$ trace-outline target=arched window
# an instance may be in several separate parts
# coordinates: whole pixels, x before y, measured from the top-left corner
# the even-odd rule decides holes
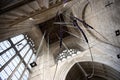
[[[30,63],[31,63],[35,60],[36,56],[35,55],[36,51],[34,47],[35,46],[33,41],[26,35],[20,34],[20,35],[10,38],[8,38],[8,39],[1,42],[0,43],[0,80],[27,80],[29,76],[29,72],[31,68]]]
[[[69,49],[67,50],[63,50],[62,53],[58,54],[56,59],[58,63],[59,62],[63,61],[77,54],[82,53],[78,50],[74,49]]]

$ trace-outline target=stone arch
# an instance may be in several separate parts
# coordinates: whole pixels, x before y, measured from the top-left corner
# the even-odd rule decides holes
[[[67,74],[73,65],[77,62],[82,62],[91,61],[88,55],[89,53],[89,51],[86,51],[80,54],[81,55],[76,55],[76,57],[74,57],[69,60],[67,60],[60,64],[58,64],[59,66],[58,65],[59,70],[57,74],[56,75],[55,79],[60,80],[65,80]],[[93,55],[97,55],[99,56],[94,56],[94,62],[100,63],[108,66],[112,66],[110,67],[112,68],[119,72],[120,74],[119,64],[115,63],[116,59],[111,59],[111,56],[107,55],[105,54],[107,53],[103,53],[96,49],[92,49],[93,52],[94,50]],[[99,58],[102,57],[102,59]],[[119,77],[119,74],[118,75]]]
[[[107,79],[112,80],[119,80],[120,79],[119,75],[120,73],[114,69],[109,66],[106,65],[101,63],[95,62],[93,62],[95,67],[94,70],[94,75],[91,77],[93,78],[89,80],[93,80],[92,79],[99,80],[109,80]],[[65,80],[73,79],[74,80],[81,79],[82,80],[86,80],[85,73],[84,75],[82,71],[81,70],[81,69],[77,64],[80,64],[87,74],[90,75],[92,72],[92,66],[91,62],[87,61],[83,62],[80,62],[76,64],[77,63],[75,63],[69,71],[67,75]],[[71,75],[71,79],[70,77]],[[99,79],[96,79],[97,78]]]
[[[84,48],[79,45],[79,44],[75,42],[74,43],[67,41],[69,42],[65,42],[68,49],[75,49],[81,51],[81,52],[84,51]],[[53,54],[54,60],[56,57],[56,56],[64,50],[66,50],[66,49],[63,45],[62,48],[59,48],[59,46],[54,50]]]

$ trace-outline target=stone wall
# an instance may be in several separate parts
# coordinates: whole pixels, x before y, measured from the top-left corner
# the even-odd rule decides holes
[[[113,4],[109,5],[111,6],[105,7],[105,6],[108,0],[91,0],[93,1],[88,0],[90,1],[85,10],[84,7],[87,3],[86,1],[85,1],[78,3],[72,7],[73,14],[80,18],[82,18],[89,24],[95,28],[100,34],[97,33],[93,30],[89,29],[89,30],[85,28],[80,24],[82,28],[85,32],[88,38],[90,44],[94,59],[95,62],[97,62],[110,66],[114,69],[120,72],[120,61],[117,57],[116,55],[120,53],[120,36],[116,36],[115,34],[115,30],[119,29],[120,31],[119,18],[120,20],[119,11],[119,5],[120,1],[116,0],[113,1]],[[38,57],[37,62],[37,66],[33,68],[32,73],[29,79],[32,80],[53,80],[53,78],[55,72],[56,64],[54,59],[54,55],[58,53],[59,53],[59,43],[55,43],[54,45],[50,46],[50,50],[49,50],[48,46],[44,45],[40,54],[42,54]],[[70,48],[75,48],[75,45],[77,45],[79,49],[80,50],[81,50],[80,46],[81,47],[84,49],[81,53],[65,61],[58,64],[57,72],[56,73],[55,78],[54,80],[65,80],[67,73],[70,69],[76,62],[91,61],[91,56],[90,58],[89,50],[87,44],[83,41],[84,39],[81,35],[80,36],[82,40],[76,38],[70,37],[63,42]],[[75,4],[75,1],[79,1],[78,0],[74,0],[74,2]],[[85,11],[84,14],[81,12]],[[66,49],[67,48],[63,48],[62,50]],[[71,33],[74,33],[74,29],[73,32]],[[103,36],[99,35],[102,34]],[[118,76],[120,76],[119,73]],[[104,36],[105,38],[102,37]]]

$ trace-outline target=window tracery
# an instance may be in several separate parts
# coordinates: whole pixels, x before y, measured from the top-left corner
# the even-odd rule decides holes
[[[80,53],[82,53],[78,50],[74,49],[68,49],[70,50],[65,50],[61,53],[57,55],[57,59],[56,57],[57,62],[59,62],[63,61],[67,59]]]
[[[31,68],[30,63],[32,63],[35,59],[36,58],[35,53],[36,51],[34,47],[35,46],[33,40],[26,35],[20,34],[20,35],[10,38],[1,42],[0,43],[0,80],[28,80],[29,74],[29,72]]]

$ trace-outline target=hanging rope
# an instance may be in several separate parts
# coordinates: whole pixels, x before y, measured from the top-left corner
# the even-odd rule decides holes
[[[93,56],[89,43],[87,43],[87,44],[89,48],[91,58],[92,62],[92,73],[90,75],[89,74],[87,78],[92,78],[94,75],[95,69],[94,64],[94,60]]]
[[[87,78],[88,75],[81,65],[77,62],[78,67],[81,69],[86,78]],[[68,52],[69,50],[69,49],[63,41],[63,46],[65,47]],[[74,59],[72,60],[75,62],[76,62]],[[72,79],[71,76],[70,78]]]
[[[87,38],[87,37],[82,29],[78,24],[77,21],[83,22],[82,23],[87,25],[89,28],[94,29],[93,27],[88,25],[88,24],[85,23],[81,20],[76,17],[72,16],[70,16],[71,19],[74,27],[77,27],[82,34],[85,39],[85,40],[88,45],[90,51],[90,55],[92,60],[92,66],[93,66],[91,75],[86,77],[89,78],[93,77],[94,73],[94,69],[93,58],[92,52],[90,48],[89,42]],[[60,49],[62,44],[62,39],[61,34],[63,33],[60,33]],[[59,19],[60,17],[60,22],[61,22],[61,17],[60,16],[62,15],[60,13]],[[58,12],[57,13],[58,15]],[[60,25],[60,27],[61,27],[61,26]],[[60,28],[60,30],[61,30],[61,29]]]
[[[92,72],[90,76],[87,76],[87,78],[92,78],[94,74],[94,70],[93,57],[92,52],[90,47],[89,42],[86,35],[85,34],[81,28],[78,24],[76,20],[73,20],[73,23],[74,27],[77,27],[84,37],[86,42],[88,45],[91,57],[92,63],[93,68],[92,66]]]
[[[62,42],[63,38],[62,40],[63,35],[62,26],[60,25],[59,24],[60,28],[60,49],[62,46]],[[61,18],[62,18],[62,14],[59,14],[60,23],[62,21]]]
[[[81,26],[80,28],[76,20],[73,20],[73,23],[74,27],[77,27],[84,37],[87,43],[88,43],[88,40],[85,34],[81,28]]]
[[[97,31],[96,29],[93,28],[93,27],[86,23],[85,21],[81,20],[78,18],[74,16],[69,15],[67,13],[66,16],[71,17],[71,18],[74,18],[85,26],[84,27],[87,29],[89,28],[95,31],[95,32],[98,33],[102,38],[105,39],[106,41],[104,41],[104,43],[108,44],[115,47],[120,48],[119,46],[117,46],[111,43],[111,41],[108,40],[104,35],[102,35],[100,32]],[[65,16],[64,14],[63,14]],[[66,24],[67,25],[67,24]],[[103,41],[102,41],[103,42]],[[107,41],[107,42],[106,42]]]
[[[59,52],[60,54],[60,50],[62,47],[62,38],[63,34],[62,27],[60,24],[60,39],[59,37],[60,43],[60,47]],[[60,23],[62,21],[61,16],[62,18],[62,14],[57,14],[59,13],[58,11],[56,15],[57,19],[59,19]],[[57,59],[56,61],[56,65],[55,72],[53,78],[53,80],[54,80],[56,75],[58,64]],[[58,35],[57,36],[58,38]]]

